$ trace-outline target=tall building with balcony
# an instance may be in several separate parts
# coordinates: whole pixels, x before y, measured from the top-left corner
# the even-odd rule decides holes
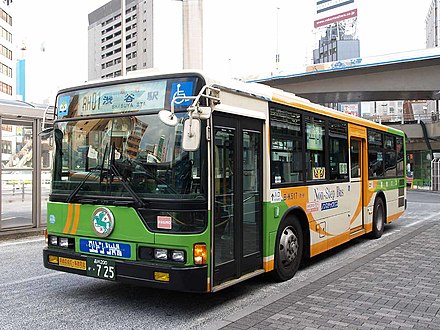
[[[0,98],[5,99],[12,99],[15,85],[14,81],[15,77],[15,65],[13,59],[12,28],[12,20],[11,9],[8,1],[0,1]]]
[[[157,0],[125,0],[126,4],[125,26],[126,40],[126,72],[142,69],[154,68],[182,68],[182,3],[177,1],[168,2]],[[121,54],[122,46],[122,39],[121,0],[112,0],[88,15],[89,24],[88,31],[88,80],[117,77],[122,74]],[[161,21],[153,18],[161,16]]]
[[[425,21],[426,27],[426,48],[431,48],[440,46],[440,12],[439,14],[440,6],[440,0],[432,0],[431,4],[428,11]]]

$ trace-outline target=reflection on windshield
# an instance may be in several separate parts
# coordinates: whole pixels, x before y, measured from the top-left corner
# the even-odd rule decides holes
[[[157,119],[157,115],[133,116],[112,118],[90,119],[62,122],[57,123],[55,129],[55,142],[56,148],[54,169],[53,194],[68,194],[70,200],[77,196],[100,196],[162,198],[182,198],[189,199],[202,198],[200,179],[201,160],[199,151],[193,152],[183,151],[181,147],[184,114],[177,114],[180,123],[175,127],[167,126]]]

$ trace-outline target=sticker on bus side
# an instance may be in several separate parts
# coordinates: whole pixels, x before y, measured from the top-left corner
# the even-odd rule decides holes
[[[270,190],[270,193],[271,203],[277,203],[282,201],[281,191],[277,189],[272,189],[274,190]]]
[[[325,179],[325,167],[313,167],[313,179],[316,180],[321,179]]]

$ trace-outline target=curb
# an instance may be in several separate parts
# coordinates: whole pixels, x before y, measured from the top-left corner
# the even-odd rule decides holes
[[[44,232],[46,228],[28,228],[26,229],[17,229],[5,231],[0,232],[0,242],[2,241],[20,239],[29,237],[44,236]]]

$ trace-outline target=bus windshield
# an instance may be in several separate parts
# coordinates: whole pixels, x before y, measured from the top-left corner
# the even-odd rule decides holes
[[[160,121],[156,114],[124,116],[108,118],[83,118],[79,120],[61,121],[55,124],[55,155],[52,194],[65,198],[69,202],[78,198],[94,196],[98,198],[117,197],[135,199],[143,198],[204,199],[200,183],[201,162],[200,151],[191,152],[183,151],[181,145],[183,126],[183,120],[186,113],[177,113],[179,124],[175,127],[167,126]]]

